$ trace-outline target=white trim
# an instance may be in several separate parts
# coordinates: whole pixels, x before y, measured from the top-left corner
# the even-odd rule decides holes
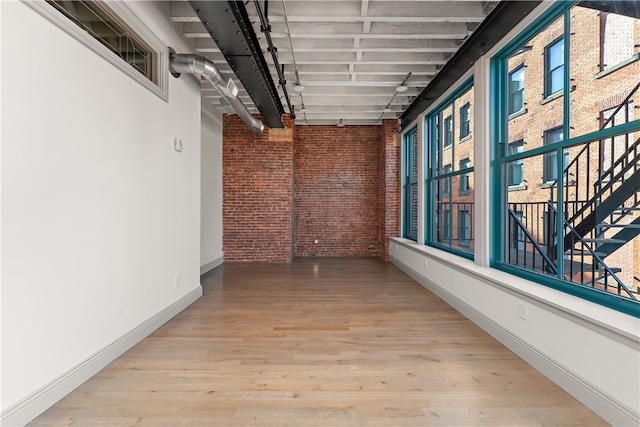
[[[223,264],[224,259],[223,257],[219,257],[205,264],[200,267],[200,275],[202,275],[206,273]]]
[[[203,295],[202,286],[199,285],[189,293],[134,328],[58,377],[23,399],[3,411],[0,420],[1,426],[22,426],[31,421],[109,364],[186,308]]]
[[[99,42],[86,31],[74,23],[53,7],[44,1],[20,0],[25,4],[62,30],[93,51],[162,99],[168,101],[169,50],[161,41],[135,14],[122,0],[107,0],[103,2],[138,36],[157,54],[157,83],[152,82]]]
[[[390,261],[427,289],[433,293],[488,333],[540,372],[610,423],[623,426],[630,425],[639,425],[640,417],[634,410],[580,376],[509,331],[457,297],[429,280],[426,276],[407,265],[391,253]],[[568,318],[573,317],[566,311],[563,315]],[[580,319],[571,319],[577,321],[577,323],[584,324]],[[456,265],[447,263],[449,267],[456,268]],[[478,279],[485,281],[483,277],[478,277]]]

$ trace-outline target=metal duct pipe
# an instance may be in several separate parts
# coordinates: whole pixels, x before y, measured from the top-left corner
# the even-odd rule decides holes
[[[170,72],[178,78],[180,73],[186,73],[199,74],[210,82],[218,92],[252,131],[256,135],[261,133],[264,129],[264,124],[253,116],[247,109],[243,102],[225,86],[224,80],[219,72],[212,62],[202,56],[193,54],[177,54],[172,52],[170,56]]]

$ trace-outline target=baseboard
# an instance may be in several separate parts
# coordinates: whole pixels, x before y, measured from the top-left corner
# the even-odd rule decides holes
[[[188,294],[151,317],[60,376],[25,398],[3,411],[0,420],[0,426],[23,426],[31,421],[94,375],[114,360],[179,313],[202,296],[202,288],[200,284]]]
[[[220,258],[217,258],[212,261],[205,264],[200,267],[200,275],[202,275],[206,273],[223,264],[224,258],[222,257],[218,257]]]
[[[558,385],[601,417],[614,426],[635,426],[640,425],[640,418],[635,411],[585,380],[566,367],[541,352],[457,297],[429,280],[423,275],[396,258],[391,257],[390,261],[427,289],[436,295],[492,336],[552,381]]]

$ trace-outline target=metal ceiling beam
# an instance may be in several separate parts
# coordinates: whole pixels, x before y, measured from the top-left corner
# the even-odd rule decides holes
[[[191,5],[202,23],[247,91],[269,127],[274,128],[283,128],[282,116],[284,110],[264,56],[246,10],[242,1],[201,1],[189,0]]]

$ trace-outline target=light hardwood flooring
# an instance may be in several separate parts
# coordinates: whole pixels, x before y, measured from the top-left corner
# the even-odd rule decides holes
[[[226,264],[203,276],[203,297],[32,422],[32,426],[415,426],[599,426],[608,424],[479,328],[391,264],[372,258],[301,258],[290,264]]]

